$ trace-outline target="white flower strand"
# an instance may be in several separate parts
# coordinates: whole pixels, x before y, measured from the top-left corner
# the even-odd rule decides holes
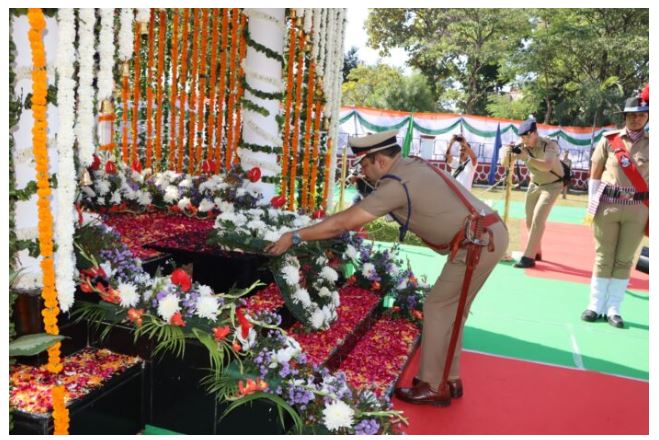
[[[313,9],[311,8],[305,8],[304,13],[304,23],[303,27],[305,35],[309,35],[311,31],[313,17],[312,15]]]
[[[327,44],[326,38],[327,32],[327,8],[321,8],[320,20],[319,27],[319,39],[318,54],[317,71],[323,76],[325,72],[324,70],[325,56],[325,47]]]
[[[269,22],[279,27],[282,32],[286,32],[286,27],[285,23],[277,18],[270,15],[266,13],[259,9],[250,8],[246,8],[245,13],[249,18],[251,20],[256,19]]]
[[[138,8],[137,11],[136,17],[136,21],[140,23],[148,23],[150,20],[150,8]]]
[[[97,102],[100,104],[103,100],[111,98],[114,86],[113,77],[114,58],[115,54],[114,35],[114,8],[100,8],[101,22],[101,29],[99,35],[98,51],[100,56],[98,78],[98,85]]]
[[[57,139],[58,162],[57,166],[58,187],[55,194],[56,200],[56,213],[54,237],[57,247],[55,254],[56,274],[56,284],[59,306],[62,311],[67,312],[74,302],[74,293],[76,289],[74,280],[75,260],[73,245],[74,226],[73,207],[77,186],[73,150],[75,141],[74,130],[75,82],[73,78],[75,54],[75,17],[73,9],[63,8],[58,11],[58,41],[56,62],[58,75],[57,90],[58,113],[59,117]]]
[[[319,42],[320,34],[321,12],[321,8],[313,8],[313,22],[312,53],[311,55],[313,60],[317,63],[318,59],[320,40]]]
[[[120,15],[119,51],[119,59],[122,61],[127,61],[132,57],[133,51],[133,8],[122,8]]]
[[[79,9],[79,71],[78,75],[79,88],[78,92],[79,100],[77,120],[75,128],[78,144],[78,157],[80,166],[84,168],[90,165],[95,148],[93,135],[94,125],[94,113],[93,104],[94,90],[92,84],[94,76],[94,40],[95,10],[90,8]],[[69,59],[69,63],[73,62]]]

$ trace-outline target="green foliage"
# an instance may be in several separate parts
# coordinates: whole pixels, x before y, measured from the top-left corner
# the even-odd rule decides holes
[[[352,46],[344,55],[344,62],[342,72],[343,82],[347,81],[350,73],[354,68],[358,67],[361,63],[357,53],[359,49],[355,46]]]
[[[506,94],[502,95],[490,95],[488,98],[488,102],[486,107],[488,114],[494,117],[501,118],[515,119],[522,120],[528,118],[531,113],[535,115],[538,108],[538,102],[529,94],[525,94],[519,99],[514,99],[509,95]]]
[[[179,358],[182,359],[185,353],[185,335],[182,328],[171,325],[158,318],[148,315],[143,315],[143,323],[141,327],[137,327],[134,333],[135,340],[142,336],[155,340],[156,344],[152,354],[155,356],[159,354],[170,353]]]
[[[42,333],[25,335],[14,340],[9,343],[9,357],[18,356],[34,356],[46,350],[54,344],[63,340],[67,337],[60,335],[53,335]]]

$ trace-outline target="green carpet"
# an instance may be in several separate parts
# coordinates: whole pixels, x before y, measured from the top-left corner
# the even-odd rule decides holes
[[[162,428],[156,426],[148,425],[148,423],[145,427],[143,434],[146,435],[182,435],[182,434]]]
[[[574,207],[554,205],[547,220],[551,222],[577,224],[582,224],[586,213],[586,207]],[[515,201],[511,201],[510,210],[510,218],[525,218],[525,211],[524,202]],[[504,200],[483,200],[495,209],[503,216],[504,204]]]
[[[587,323],[580,320],[580,315],[588,301],[588,286],[583,284],[529,277],[522,271],[511,267],[511,263],[499,263],[474,302],[464,335],[464,348],[472,350],[516,358],[590,370],[647,380],[649,375],[649,330],[648,293],[628,291],[622,309],[626,324],[626,329],[615,329],[604,321]],[[426,275],[430,284],[434,283],[446,258],[436,254],[429,249],[405,245],[401,247],[409,259],[417,276]]]

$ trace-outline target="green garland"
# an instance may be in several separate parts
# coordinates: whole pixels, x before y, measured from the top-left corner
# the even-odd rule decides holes
[[[269,116],[270,112],[265,108],[259,105],[248,99],[243,96],[241,99],[241,102],[244,109],[247,109],[255,112],[260,114],[265,117]]]
[[[283,66],[284,62],[284,58],[282,54],[280,54],[273,50],[257,42],[252,39],[248,29],[246,27],[245,32],[245,36],[247,44],[254,49],[264,54],[269,58],[279,61]]]
[[[267,100],[277,100],[279,101],[283,99],[283,92],[275,93],[264,92],[264,91],[255,88],[249,85],[247,81],[243,77],[242,83],[244,89],[250,91],[254,95],[259,98]]]
[[[277,147],[247,143],[242,141],[239,145],[239,147],[251,150],[251,151],[269,153],[278,153],[280,149]]]
[[[261,180],[265,183],[279,184],[281,181],[281,177],[279,176],[263,176],[262,175]]]

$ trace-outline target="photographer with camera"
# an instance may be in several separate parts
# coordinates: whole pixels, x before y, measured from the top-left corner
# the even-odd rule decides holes
[[[547,219],[552,207],[562,190],[563,184],[564,169],[559,159],[559,147],[553,140],[538,136],[536,121],[531,118],[521,123],[518,132],[522,140],[521,144],[503,146],[501,152],[501,162],[504,167],[508,167],[510,160],[521,160],[525,162],[531,177],[527,192],[525,205],[526,219],[526,225],[529,233],[528,240],[523,256],[513,267],[520,268],[530,268],[535,266],[535,261],[541,261],[541,241]]]
[[[477,158],[466,139],[461,135],[453,135],[449,142],[446,154],[446,162],[453,170],[452,176],[466,188],[471,191],[473,180],[477,165]],[[451,152],[453,146],[456,142],[459,143],[459,155],[456,159]]]

